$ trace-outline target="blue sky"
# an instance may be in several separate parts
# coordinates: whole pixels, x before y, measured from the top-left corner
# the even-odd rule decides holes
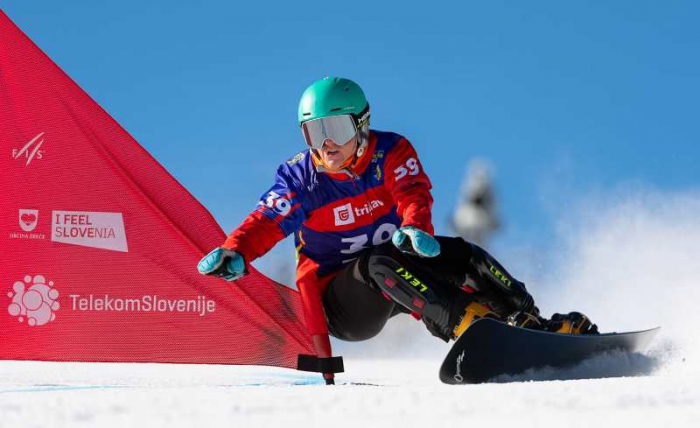
[[[455,202],[467,160],[479,156],[496,165],[496,182],[504,226],[494,243],[495,249],[519,246],[545,247],[553,236],[556,218],[583,194],[618,190],[627,186],[673,191],[697,188],[700,151],[697,104],[700,97],[700,3],[692,1],[654,2],[555,1],[337,2],[242,2],[209,0],[194,2],[138,1],[100,2],[33,2],[0,0],[0,6],[11,19],[122,125],[212,212],[227,232],[239,223],[271,183],[277,164],[305,147],[295,119],[299,96],[312,81],[331,74],[350,78],[363,86],[372,107],[372,127],[401,133],[413,142],[434,185],[436,231],[446,233],[445,221]]]

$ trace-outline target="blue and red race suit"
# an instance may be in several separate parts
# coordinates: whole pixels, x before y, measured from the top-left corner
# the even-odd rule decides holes
[[[349,168],[338,173],[319,172],[316,158],[306,149],[278,167],[275,183],[261,198],[256,209],[230,235],[222,247],[237,251],[250,263],[270,250],[276,243],[294,232],[298,258],[296,276],[297,286],[301,294],[305,316],[305,322],[319,357],[332,356],[322,297],[329,283],[347,263],[357,258],[364,250],[389,241],[397,227],[412,225],[432,234],[431,209],[433,200],[430,191],[432,186],[419,161],[415,150],[408,140],[396,133],[371,131],[368,146],[363,155]]]

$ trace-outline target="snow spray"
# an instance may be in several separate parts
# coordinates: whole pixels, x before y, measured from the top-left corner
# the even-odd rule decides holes
[[[659,363],[652,371],[662,370],[697,372],[700,368],[700,335],[697,330],[700,326],[700,244],[700,192],[665,192],[654,190],[636,190],[631,193],[628,189],[599,196],[582,198],[578,203],[571,205],[558,225],[559,238],[556,259],[537,293],[537,301],[545,317],[555,311],[560,312],[576,310],[586,313],[604,332],[646,329],[659,325],[663,328],[648,354]]]

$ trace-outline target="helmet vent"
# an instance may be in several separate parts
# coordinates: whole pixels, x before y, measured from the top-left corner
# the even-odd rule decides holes
[[[343,110],[339,107],[337,107],[330,110],[332,112],[340,111]]]

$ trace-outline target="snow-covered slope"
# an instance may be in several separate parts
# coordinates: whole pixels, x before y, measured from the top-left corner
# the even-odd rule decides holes
[[[0,427],[94,426],[99,427],[190,427],[194,426],[265,427],[279,426],[290,427],[326,426],[335,427],[425,427],[514,426],[523,427],[564,426],[696,426],[700,420],[700,401],[697,375],[676,375],[664,373],[643,377],[585,380],[500,383],[453,387],[440,384],[437,379],[435,362],[422,360],[376,361],[348,361],[349,373],[338,378],[343,384],[332,387],[321,385],[317,377],[286,370],[244,367],[181,366],[161,365],[22,363],[1,363]]]

